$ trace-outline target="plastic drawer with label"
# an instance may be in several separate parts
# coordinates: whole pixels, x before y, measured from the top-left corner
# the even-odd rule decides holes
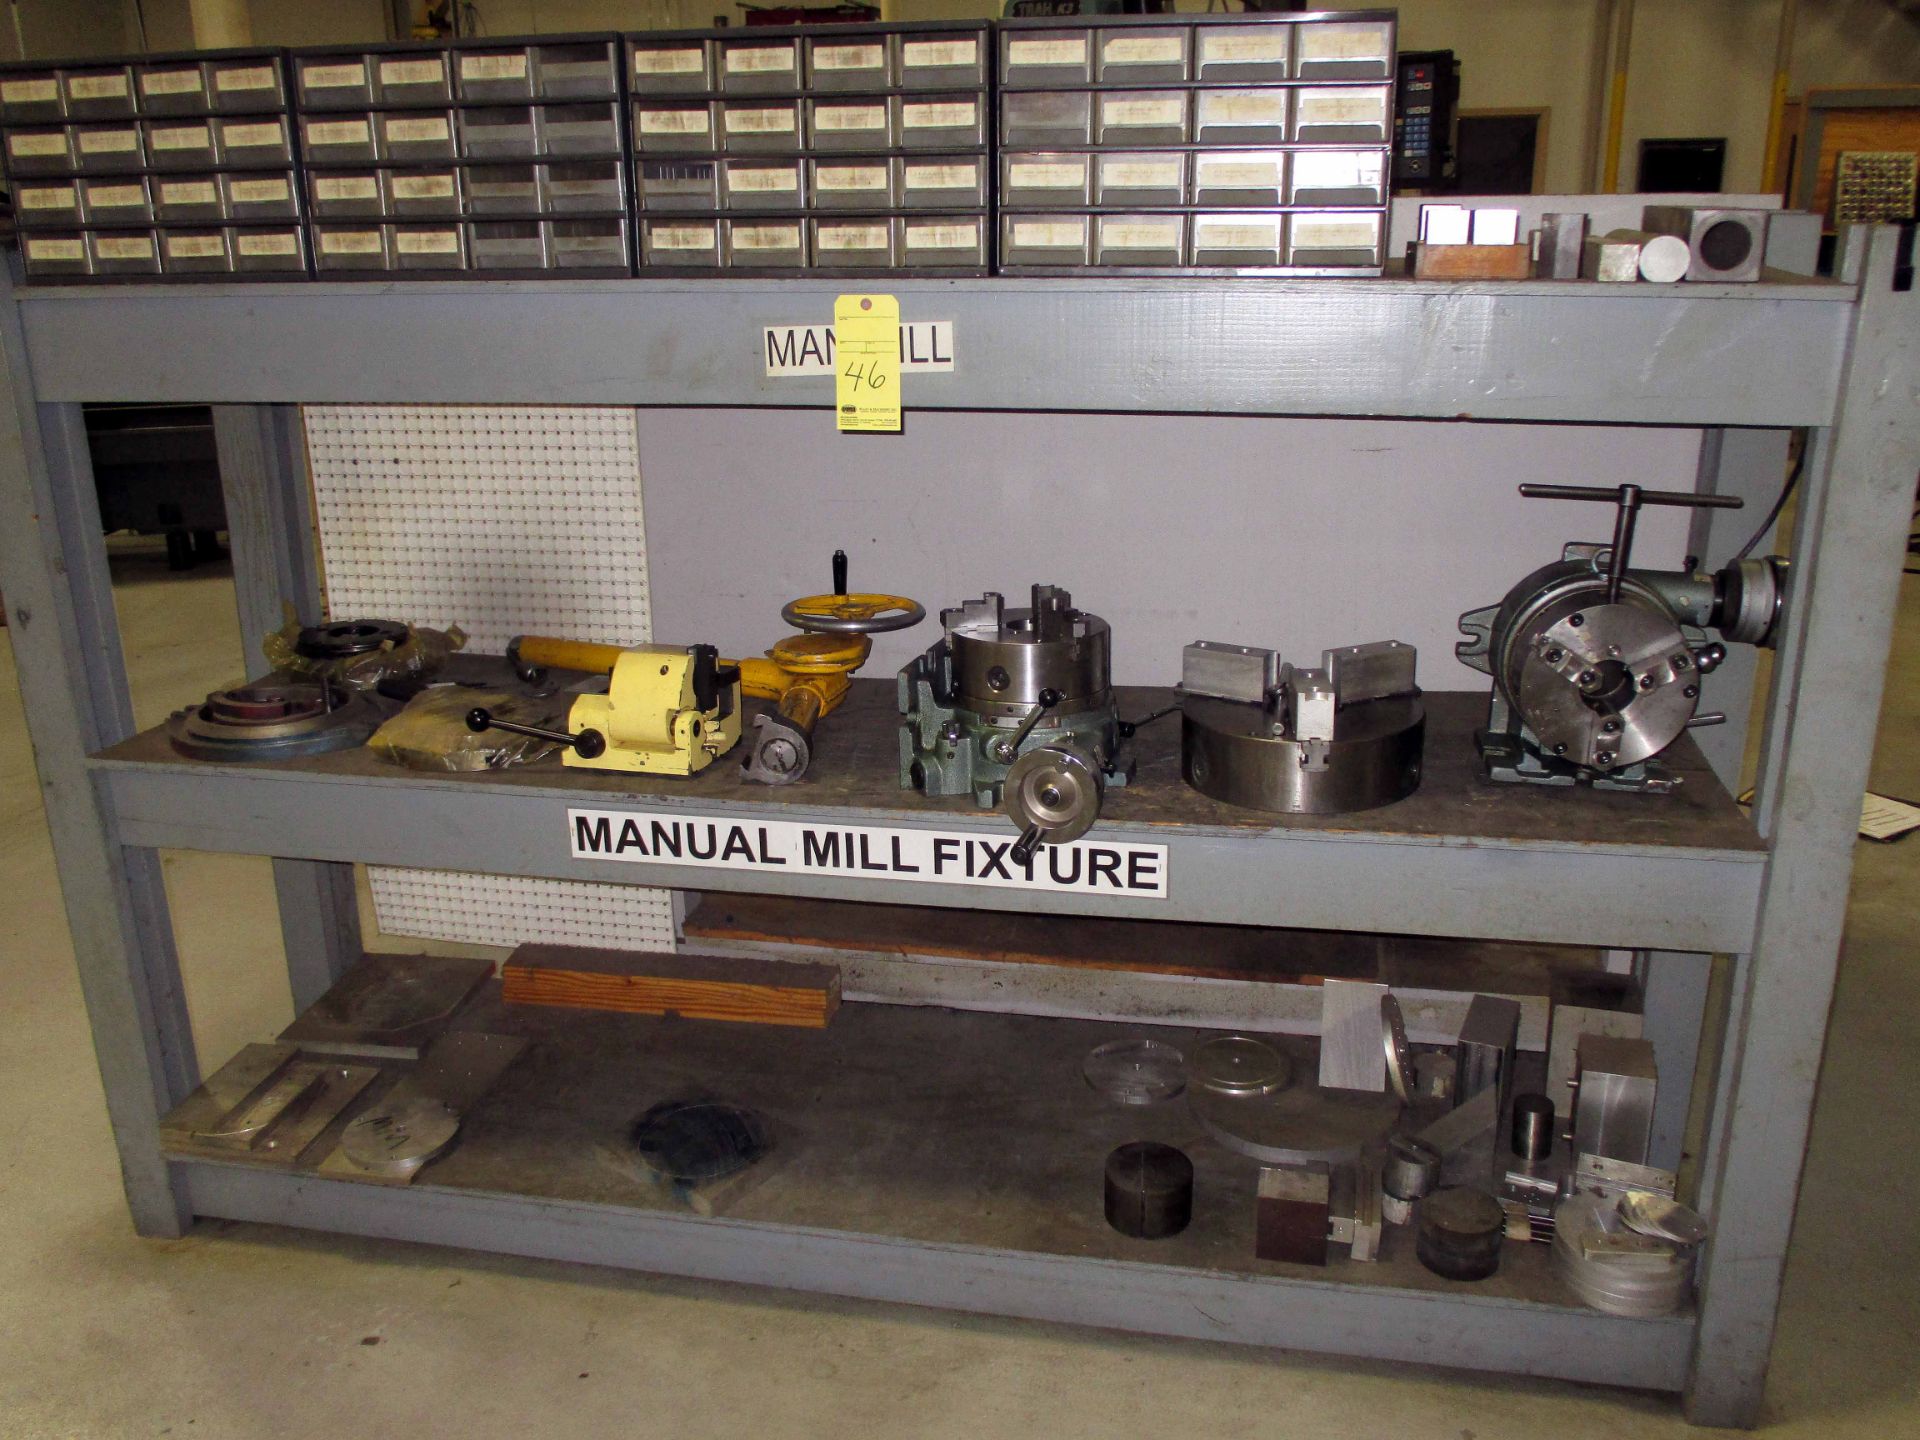
[[[1003,266],[1083,267],[1090,262],[1092,217],[1084,214],[1035,214],[1005,214],[1000,217],[1000,261]]]
[[[320,170],[310,171],[306,176],[311,214],[319,219],[348,219],[377,218],[383,214],[385,203],[379,170],[368,168],[342,171]]]
[[[1289,78],[1295,28],[1288,23],[1260,22],[1243,24],[1197,24],[1195,31],[1193,77],[1202,82],[1278,81]]]
[[[719,163],[719,206],[730,210],[765,212],[797,210],[802,207],[809,192],[806,177],[809,162],[796,158],[788,160],[727,159]]]
[[[989,200],[989,162],[985,155],[956,156],[907,156],[895,162],[899,173],[898,204],[905,209],[983,209]]]
[[[386,271],[389,267],[388,235],[384,227],[377,224],[314,224],[313,229],[314,268],[320,273],[343,272]]]
[[[160,273],[160,255],[156,233],[150,230],[116,230],[86,231],[86,237],[92,273],[97,276],[110,275],[146,275]]]
[[[65,227],[78,224],[82,220],[79,183],[71,179],[59,179],[42,182],[16,183],[12,188],[16,223],[23,228]]]
[[[1198,205],[1267,207],[1285,204],[1289,155],[1283,150],[1220,150],[1194,153],[1191,200]]]
[[[737,38],[721,39],[718,43],[719,89],[730,94],[759,94],[791,92],[800,89],[799,41],[792,38],[781,39],[748,35]]]
[[[61,85],[67,118],[72,120],[132,118],[137,109],[130,65],[120,65],[64,69],[61,73]]]
[[[1393,23],[1385,19],[1301,23],[1295,28],[1295,74],[1302,80],[1333,79],[1383,79],[1391,76],[1395,54]]]
[[[616,40],[608,38],[603,40],[540,43],[532,47],[535,69],[535,91],[538,98],[552,100],[614,98],[619,95],[619,65]]]
[[[217,128],[210,118],[148,120],[144,124],[146,150],[155,169],[196,170],[209,168],[221,163]]]
[[[295,178],[291,172],[267,173],[230,172],[221,176],[228,216],[235,221],[257,221],[297,219],[300,214]]]
[[[610,159],[599,161],[554,162],[543,166],[547,209],[557,213],[572,213],[622,211],[626,208],[626,193],[623,162]]]
[[[1093,79],[1093,32],[1085,27],[1064,27],[1043,29],[1003,28],[1000,32],[1000,82],[1008,89],[1086,84]]]
[[[901,33],[898,38],[898,82],[903,90],[975,89],[984,90],[987,78],[989,35],[983,27],[973,31]]]
[[[141,63],[134,67],[134,83],[140,112],[148,116],[196,115],[208,113],[211,107],[206,67],[198,61],[182,60]]]
[[[300,106],[307,109],[369,109],[377,102],[371,59],[365,54],[345,53],[320,55],[296,55],[293,59],[295,91]]]
[[[853,152],[867,152],[892,149],[895,144],[894,111],[885,96],[859,99],[809,99],[805,102],[808,144],[815,150]]]
[[[161,272],[170,275],[223,275],[232,273],[232,240],[229,231],[219,227],[171,227],[160,231]]]
[[[387,227],[392,268],[397,271],[456,271],[467,269],[466,238],[463,227],[456,223],[438,224],[397,224]]]
[[[1154,207],[1180,205],[1184,200],[1189,159],[1185,152],[1148,152],[1106,152],[1094,157],[1092,199],[1095,204],[1112,207]]]
[[[495,103],[530,102],[535,98],[534,64],[531,45],[460,49],[454,56],[454,74],[457,93],[462,101]],[[477,247],[474,252],[475,268],[482,268]]]
[[[299,226],[275,226],[240,229],[233,232],[231,249],[235,274],[254,273],[277,276],[304,275],[307,269],[305,232]]]
[[[948,150],[985,147],[988,137],[988,108],[984,95],[965,93],[905,95],[894,101],[898,118],[896,126],[901,148],[919,151]]]
[[[92,274],[91,262],[84,234],[78,231],[36,232],[21,235],[21,243],[25,270],[28,277],[81,276]]]
[[[447,166],[421,170],[388,170],[381,173],[382,192],[387,213],[396,217],[448,218],[462,212],[461,173],[457,167]]]
[[[1092,261],[1097,266],[1122,267],[1144,266],[1159,267],[1179,266],[1185,259],[1186,216],[1132,212],[1128,214],[1101,214],[1094,217]]]
[[[1297,141],[1312,143],[1386,143],[1391,132],[1390,86],[1318,86],[1301,88],[1296,92],[1292,135]]]
[[[14,178],[19,178],[66,173],[74,169],[73,138],[65,127],[9,129],[5,137],[8,175]]]
[[[720,221],[716,219],[643,219],[641,223],[641,267],[678,267],[717,268],[720,264]]]
[[[454,98],[450,59],[445,51],[381,54],[373,57],[375,103],[381,106],[445,106]]]
[[[1285,216],[1273,213],[1223,211],[1191,216],[1191,264],[1204,267],[1277,267],[1284,261]]]
[[[386,112],[377,117],[377,134],[380,158],[387,161],[412,163],[435,163],[453,160],[461,151],[456,140],[454,114],[450,109],[430,112]],[[463,120],[477,112],[469,110],[460,112]]]
[[[1297,212],[1290,217],[1288,229],[1287,262],[1291,266],[1345,268],[1349,267],[1372,268],[1383,264],[1384,216],[1377,212]]]
[[[1002,92],[998,100],[1001,140],[1006,147],[1046,149],[1082,147],[1092,142],[1093,93],[1085,91]]]
[[[607,101],[598,103],[554,104],[536,107],[539,153],[552,156],[617,157],[622,153],[618,109],[616,102]]]
[[[730,219],[723,222],[722,263],[731,268],[772,268],[795,269],[805,267],[807,260],[804,221],[798,216],[777,218]]]
[[[226,198],[222,175],[208,174],[156,175],[150,181],[157,218],[163,222],[195,222],[224,219],[226,215]]]
[[[680,211],[711,211],[721,207],[722,163],[718,158],[677,158],[639,159],[636,163],[636,195],[639,209],[645,212]]]
[[[145,168],[145,151],[140,123],[130,121],[110,124],[77,125],[70,127],[74,168],[82,174],[124,173]],[[211,131],[203,124],[199,129],[207,134],[211,145]],[[207,163],[203,157],[192,162],[196,164]]]
[[[630,273],[627,222],[624,217],[596,218],[558,219],[548,222],[549,246],[554,269],[564,271],[603,271]]]
[[[1093,139],[1096,144],[1112,146],[1134,146],[1183,143],[1189,138],[1191,117],[1189,113],[1188,92],[1184,90],[1110,91],[1097,94],[1095,100]]]
[[[1385,205],[1388,192],[1388,152],[1381,150],[1336,151],[1304,150],[1292,154],[1286,202],[1295,205],[1320,206]]]
[[[892,37],[884,34],[858,33],[849,35],[817,35],[807,37],[804,42],[807,87],[816,93],[851,92],[872,93],[886,90],[896,82]]]
[[[150,224],[156,219],[150,182],[141,176],[118,177],[83,178],[78,181],[83,221],[89,225],[112,224]]]
[[[1158,26],[1109,26],[1094,30],[1094,78],[1101,83],[1131,85],[1186,81],[1191,75],[1192,32],[1188,27]]]
[[[722,148],[729,153],[774,153],[792,151],[800,147],[800,101],[730,100],[720,103]]]
[[[1195,96],[1194,139],[1201,145],[1279,144],[1287,139],[1289,102],[1294,92],[1284,88],[1242,88],[1201,89]]]
[[[1081,207],[1091,202],[1093,156],[1084,152],[1001,152],[999,202],[1006,207],[1033,208]]]
[[[633,103],[631,135],[635,150],[644,153],[714,153],[717,149],[716,105],[710,101],[667,103],[653,100],[638,100]]]
[[[222,164],[237,167],[279,167],[291,165],[294,159],[294,147],[288,117],[263,115],[254,117],[217,118],[214,122]]]
[[[352,163],[369,163],[378,159],[373,116],[362,115],[303,115],[300,121],[303,154],[309,162],[325,164]]]
[[[850,210],[891,209],[897,201],[895,167],[891,159],[877,158],[839,159],[817,158],[809,162],[809,190],[812,205],[817,209]]]
[[[987,265],[988,220],[984,215],[933,215],[904,217],[898,222],[901,234],[900,264],[907,269],[922,267],[982,269]]]
[[[717,88],[713,43],[703,39],[683,39],[668,41],[635,39],[628,42],[628,86],[635,96],[706,93]]]
[[[808,220],[809,239],[814,266],[821,269],[891,269],[899,263],[900,221],[883,217],[815,217]]]
[[[461,172],[467,213],[496,215],[537,213],[545,208],[544,178],[538,165],[529,163],[516,165],[475,165],[463,167]]]
[[[550,268],[551,262],[546,225],[537,220],[470,222],[466,228],[468,249],[472,269],[477,272],[543,270]]]
[[[211,110],[221,114],[263,113],[286,109],[288,104],[287,86],[278,58],[270,56],[238,56],[226,59],[209,58],[205,63]],[[236,268],[243,268],[243,258],[236,253]],[[299,268],[305,269],[303,246]]]
[[[0,120],[10,125],[57,122],[65,118],[65,104],[57,70],[48,68],[12,71],[0,76]]]

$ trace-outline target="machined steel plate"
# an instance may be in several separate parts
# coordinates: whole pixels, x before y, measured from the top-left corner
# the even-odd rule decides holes
[[[1286,1055],[1265,1042],[1249,1036],[1227,1035],[1204,1041],[1193,1053],[1190,1075],[1195,1087],[1230,1096],[1257,1096],[1271,1094],[1284,1089],[1292,1082],[1293,1065]]]
[[[1189,1105],[1196,1118],[1213,1137],[1228,1148],[1268,1164],[1298,1165],[1319,1162],[1334,1164],[1355,1160],[1363,1149],[1382,1140],[1399,1121],[1402,1108],[1396,1097],[1303,1085],[1264,1095],[1232,1095],[1198,1086],[1189,1089]]]
[[[1082,1075],[1089,1087],[1116,1104],[1132,1106],[1152,1104],[1178,1096],[1186,1087],[1185,1060],[1179,1048],[1153,1039],[1129,1038],[1104,1043],[1089,1052],[1082,1063]]]
[[[346,1159],[355,1167],[370,1174],[387,1178],[409,1178],[451,1145],[459,1129],[459,1117],[440,1098],[414,1093],[401,1093],[399,1087],[388,1099],[369,1108],[347,1126],[340,1148]]]
[[[1396,696],[1349,706],[1338,713],[1334,738],[1326,744],[1325,766],[1309,769],[1309,744],[1272,734],[1268,713],[1260,706],[1189,695],[1183,703],[1182,775],[1195,790],[1229,804],[1276,813],[1337,814],[1373,809],[1411,795],[1420,782],[1425,723],[1424,707],[1419,696]]]

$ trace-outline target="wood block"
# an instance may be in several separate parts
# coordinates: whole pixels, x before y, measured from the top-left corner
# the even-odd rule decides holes
[[[1274,1166],[1261,1169],[1257,1190],[1255,1254],[1259,1259],[1320,1266],[1327,1265],[1331,1212],[1331,1174],[1325,1163],[1302,1166]]]
[[[1437,245],[1415,244],[1413,274],[1416,279],[1517,280],[1532,278],[1533,263],[1530,243],[1512,245]]]
[[[827,964],[729,957],[620,951],[534,944],[519,946],[503,967],[503,998],[506,1002],[824,1029],[841,1002],[839,969]]]

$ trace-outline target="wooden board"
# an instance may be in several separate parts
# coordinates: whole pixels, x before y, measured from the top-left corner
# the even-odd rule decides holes
[[[1414,274],[1416,279],[1507,280],[1533,279],[1531,248],[1528,244],[1504,245],[1484,245],[1472,244],[1438,245],[1416,244],[1414,248]]]
[[[826,964],[530,944],[517,948],[502,968],[503,998],[509,1003],[824,1029],[840,1004],[839,969]]]

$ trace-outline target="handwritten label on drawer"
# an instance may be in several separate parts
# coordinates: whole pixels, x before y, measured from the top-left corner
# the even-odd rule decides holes
[[[930,164],[907,164],[904,168],[904,186],[909,190],[973,189],[978,186],[980,178],[977,162],[955,162]]]
[[[274,257],[297,256],[299,252],[297,235],[290,232],[267,233],[251,232],[241,232],[236,238],[236,249],[240,255],[254,257]]]
[[[443,62],[438,58],[386,60],[379,64],[379,77],[382,84],[389,86],[433,84],[443,84],[446,78]]]
[[[1016,220],[1012,228],[1014,245],[1018,247],[1051,248],[1083,247],[1087,237],[1087,221],[1083,218],[1042,221]]]
[[[886,107],[877,105],[864,106],[818,106],[814,113],[815,130],[822,132],[884,131],[887,123]]]
[[[818,245],[821,250],[841,252],[860,251],[885,251],[890,245],[890,230],[886,224],[823,224],[817,229]]]
[[[978,64],[978,41],[972,38],[932,41],[904,41],[902,48],[902,66],[908,69],[929,68],[972,67]]]
[[[55,78],[39,79],[11,79],[0,81],[0,102],[8,104],[41,104],[57,102],[58,96],[58,86]]]
[[[319,248],[323,254],[360,255],[381,253],[383,247],[381,233],[377,230],[331,230],[321,232],[319,236]]]
[[[1301,126],[1367,124],[1384,126],[1387,112],[1386,93],[1383,89],[1358,89],[1300,90],[1298,101],[1298,121]]]
[[[801,247],[801,233],[798,224],[779,225],[735,225],[731,233],[734,249],[756,251],[795,251]]]
[[[145,206],[148,202],[147,192],[143,186],[138,184],[99,185],[87,186],[86,197],[89,208],[94,210]]]
[[[778,46],[733,46],[725,50],[725,69],[732,74],[760,74],[792,71],[795,67],[794,47],[790,44]]]
[[[1250,27],[1245,30],[1227,34],[1225,28],[1204,28],[1199,31],[1200,55],[1203,63],[1253,63],[1274,64],[1286,61],[1288,50],[1288,27],[1272,26]]]
[[[444,115],[421,118],[408,118],[388,117],[385,122],[385,134],[389,143],[424,143],[449,141],[451,137],[450,123]]]
[[[728,108],[725,112],[725,128],[729,133],[754,134],[789,133],[795,131],[795,116],[791,107],[770,107],[753,109]]]
[[[423,255],[457,254],[459,250],[459,233],[452,230],[434,230],[430,231],[400,231],[395,233],[395,250],[400,254]]]
[[[1203,93],[1199,102],[1199,122],[1202,127],[1217,126],[1255,127],[1279,130],[1285,123],[1286,90],[1253,90],[1232,92]]]
[[[270,147],[284,147],[286,143],[285,134],[279,122],[227,123],[222,126],[222,139],[229,148]]]
[[[150,147],[155,153],[191,150],[211,150],[213,141],[210,128],[203,124],[190,126],[150,127],[149,136]]]
[[[69,185],[55,186],[20,186],[15,189],[16,204],[23,210],[50,210],[74,208],[77,202],[73,187]]]
[[[836,71],[878,70],[884,68],[884,48],[877,44],[847,45],[816,45],[811,53],[813,67],[817,70]]]
[[[1387,26],[1372,24],[1303,24],[1297,30],[1300,61],[1341,61],[1383,59],[1387,56]]]
[[[981,244],[980,221],[958,223],[936,223],[928,224],[909,222],[905,229],[905,248],[910,249],[977,250]]]
[[[139,133],[132,129],[78,132],[78,148],[82,154],[137,153],[139,149]],[[198,134],[198,144],[211,146],[210,135],[204,125],[188,131],[155,131],[155,148],[188,148],[192,144],[167,146],[159,142],[162,134]]]
[[[1259,159],[1222,158],[1203,156],[1196,160],[1196,178],[1199,189],[1278,189],[1281,183],[1282,160],[1278,157]]]
[[[84,248],[82,242],[76,239],[63,239],[29,236],[25,241],[28,258],[40,261],[77,262],[84,260]]]
[[[275,70],[269,66],[242,66],[215,70],[214,75],[214,86],[217,92],[246,92],[272,90],[278,85]]]
[[[1101,98],[1101,118],[1109,127],[1177,127],[1183,122],[1184,100],[1180,97],[1149,97],[1108,95]]]
[[[165,239],[165,245],[169,256],[183,259],[224,257],[225,245],[221,236],[215,235],[168,235]]]
[[[362,201],[377,201],[379,193],[377,180],[372,176],[315,176],[314,181],[314,192],[317,199],[323,202]]]
[[[1136,36],[1119,35],[1107,38],[1102,49],[1103,61],[1109,65],[1148,64],[1177,64],[1182,61],[1184,50],[1182,38],[1178,35],[1156,36]]]
[[[102,100],[128,97],[129,92],[127,75],[122,72],[93,75],[68,75],[67,86],[70,97],[75,100]]]
[[[1077,188],[1085,184],[1087,176],[1086,161],[1084,156],[1046,161],[1014,160],[1009,163],[1009,182],[1013,187],[1043,189]]]
[[[1009,66],[1055,66],[1084,64],[1087,56],[1087,36],[1052,39],[1011,39],[1006,47]]]
[[[204,86],[201,72],[196,69],[145,72],[141,75],[139,85],[141,92],[148,96],[173,96],[203,93]]]
[[[644,134],[707,134],[710,130],[710,115],[704,107],[699,109],[643,110],[640,114],[640,129]]]
[[[633,52],[633,67],[636,74],[647,75],[698,75],[704,70],[704,51],[697,47],[675,47],[671,48],[637,49]]]
[[[528,59],[524,53],[491,55],[462,55],[460,63],[460,74],[463,80],[480,81],[524,80],[528,73]]]
[[[231,179],[228,184],[229,196],[234,203],[244,204],[280,203],[292,199],[289,181],[284,177],[256,179]]]
[[[1150,219],[1108,219],[1101,220],[1100,235],[1103,246],[1110,249],[1177,250],[1180,243],[1180,227],[1178,221]]]
[[[717,247],[716,226],[710,224],[695,224],[653,225],[648,232],[649,245],[656,250],[713,250]]]
[[[1195,242],[1197,248],[1222,249],[1253,249],[1274,250],[1278,247],[1281,224],[1278,219],[1258,219],[1197,216],[1195,220]]]
[[[154,243],[151,235],[116,235],[94,234],[93,241],[96,254],[100,259],[121,260],[150,260],[154,258]]]
[[[17,133],[8,137],[9,152],[18,157],[40,157],[63,156],[67,153],[67,143],[65,133],[39,134],[27,134]]]
[[[1099,172],[1103,187],[1118,189],[1175,190],[1181,186],[1182,172],[1179,160],[1154,160],[1102,158]]]
[[[908,129],[954,128],[971,127],[976,124],[978,114],[977,103],[971,100],[925,103],[905,103],[902,108],[902,127]]]
[[[815,172],[815,188],[826,191],[885,191],[888,187],[888,168],[883,164],[866,165],[820,165]]]
[[[389,184],[390,193],[395,200],[417,201],[454,198],[455,183],[453,174],[396,174],[390,175]]]
[[[365,145],[371,143],[371,132],[369,120],[364,119],[316,122],[309,123],[306,133],[309,141],[317,145]]]
[[[303,66],[301,73],[303,83],[309,88],[340,88],[364,86],[367,82],[367,74],[364,62],[353,63],[311,64]]]
[[[1293,221],[1292,242],[1293,249],[1362,249],[1374,246],[1379,239],[1379,217],[1375,215],[1358,216],[1342,215],[1297,215]]]
[[[790,166],[766,167],[746,167],[730,166],[727,171],[727,183],[730,190],[741,193],[791,193],[798,191],[798,171]]]
[[[218,199],[214,182],[202,180],[161,180],[159,184],[159,196],[162,203],[169,206],[192,206],[216,204]]]

